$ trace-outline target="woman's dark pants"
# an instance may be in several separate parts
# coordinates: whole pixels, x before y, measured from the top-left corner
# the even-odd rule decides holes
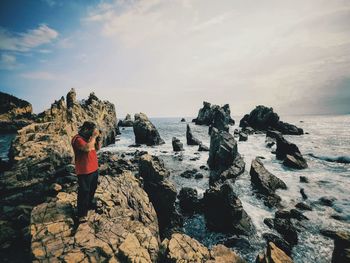
[[[87,216],[88,211],[91,206],[92,208],[92,203],[97,186],[98,182],[98,170],[96,170],[96,171],[89,174],[84,174],[78,175],[78,196],[77,200],[78,216],[79,217]]]

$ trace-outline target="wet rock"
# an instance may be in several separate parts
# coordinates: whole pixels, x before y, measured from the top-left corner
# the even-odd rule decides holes
[[[303,199],[305,200],[309,198],[308,197],[305,192],[304,188],[301,188],[300,191],[301,194]]]
[[[183,212],[188,213],[193,213],[199,210],[199,202],[197,190],[189,187],[183,187],[180,191],[178,196],[179,202],[179,204]]]
[[[181,122],[186,122],[186,119],[185,118],[181,118]]]
[[[292,245],[292,246],[297,244],[298,242],[298,236],[296,227],[293,225],[292,221],[288,218],[281,218],[275,217],[274,220],[274,229],[279,233],[280,233],[285,240]]]
[[[274,112],[272,108],[269,108],[262,105],[259,105],[248,114],[245,115],[241,120],[239,126],[243,128],[248,126],[253,128],[256,130],[264,131],[271,130],[277,130],[283,134],[298,135],[303,134],[303,129],[299,128],[294,125],[280,121],[278,114]]]
[[[198,172],[198,170],[194,168],[194,169],[184,171],[184,172],[180,174],[181,177],[188,178],[194,178],[195,176]]]
[[[309,179],[305,176],[300,176],[299,178],[301,183],[309,183]]]
[[[246,133],[240,132],[239,135],[239,141],[247,141],[248,139],[248,135]]]
[[[75,223],[75,216],[76,194],[60,192],[55,199],[37,206],[33,209],[31,217],[31,248],[33,260],[40,262],[50,262],[56,260],[66,262],[75,262],[79,261],[98,262],[106,261],[111,262],[121,262],[125,260],[129,262],[153,262],[157,261],[160,241],[156,214],[152,205],[137,179],[130,173],[125,173],[116,178],[105,176],[100,176],[100,182],[95,195],[99,208],[99,214],[93,211],[89,214],[87,223],[81,224],[76,228]]]
[[[179,139],[175,137],[173,137],[172,140],[173,151],[178,152],[178,151],[182,151],[184,150],[183,145]]]
[[[331,196],[324,196],[320,198],[319,199],[320,204],[324,205],[325,206],[331,206],[329,207],[333,206],[333,205],[336,200],[336,198]]]
[[[201,141],[194,137],[194,135],[193,135],[190,127],[188,123],[187,126],[186,133],[187,145],[201,145],[202,143]]]
[[[209,168],[207,166],[203,165],[202,166],[201,164],[200,169],[205,170],[209,170]]]
[[[264,218],[264,221],[263,219],[264,224],[268,226],[269,228],[273,229],[274,227],[274,219],[272,218]]]
[[[219,184],[224,182],[229,179],[233,181],[240,175],[245,171],[245,163],[242,157],[238,154],[235,159],[233,163],[230,167],[225,170],[213,170],[210,172],[209,183],[211,185]]]
[[[199,151],[209,151],[209,149],[206,145],[202,144],[200,144],[198,150]]]
[[[120,120],[118,123],[118,127],[133,127],[133,121],[130,114],[127,114],[124,120]]]
[[[144,113],[138,113],[140,114],[135,114],[134,119],[133,128],[135,136],[135,143],[138,144],[144,144],[152,146],[153,145],[157,145],[164,144],[163,140],[160,136],[156,128]]]
[[[279,136],[276,140],[277,144],[276,153],[276,158],[280,160],[284,160],[283,164],[286,166],[296,169],[304,169],[308,167],[308,166],[306,161],[300,152],[299,148],[294,144],[286,140],[283,136]]]
[[[209,187],[204,194],[203,200],[204,208],[204,212],[206,219],[207,226],[211,229],[219,232],[240,234],[247,235],[254,232],[254,227],[249,217],[243,208],[240,200],[233,191],[232,185],[226,181],[221,187]]]
[[[309,205],[303,202],[300,202],[296,204],[295,207],[301,210],[303,210],[312,211],[312,207]]]
[[[173,220],[176,216],[175,205],[175,201],[177,194],[176,189],[173,183],[169,180],[170,172],[166,169],[162,160],[155,156],[153,156],[146,154],[141,156],[139,162],[139,176],[143,178],[144,184],[144,188],[149,196],[150,200],[154,206],[157,213],[161,235],[165,232],[165,230],[172,227]]]
[[[267,248],[265,254],[258,255],[257,259],[256,260],[257,263],[282,263],[293,263],[293,261],[284,251],[279,248],[272,242],[268,242]]]
[[[287,154],[286,157],[283,162],[283,165],[296,169],[304,169],[308,167],[306,160],[303,157],[300,153],[294,153],[296,154],[292,155]]]
[[[220,244],[213,246],[210,251],[210,254],[211,260],[207,261],[209,263],[218,263],[222,262],[222,263],[226,262],[235,263],[245,263],[246,261],[239,256],[233,251],[225,246],[221,244]]]
[[[334,241],[334,249],[332,255],[332,263],[349,263],[350,261],[350,233],[347,231],[340,231],[326,230],[322,230],[321,233],[326,236],[332,238]]]
[[[265,204],[271,207],[272,206],[279,203],[280,197],[275,194],[276,189],[287,189],[286,184],[280,179],[268,171],[264,166],[262,162],[259,158],[255,158],[252,162],[250,171],[251,181],[253,186],[257,189],[259,193],[267,197]]]
[[[274,234],[270,233],[265,233],[264,232],[263,237],[267,242],[267,243],[271,242],[273,243],[284,252],[289,256],[290,256],[292,252],[292,248],[289,243],[285,241],[285,240]]]

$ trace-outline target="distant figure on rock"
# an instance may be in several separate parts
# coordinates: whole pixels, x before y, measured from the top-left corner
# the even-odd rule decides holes
[[[75,167],[76,173],[78,177],[78,193],[77,204],[79,223],[87,222],[87,214],[89,209],[92,208],[92,203],[97,186],[98,182],[98,160],[96,151],[101,148],[101,144],[100,133],[95,123],[87,121],[85,121],[79,130],[78,134],[73,137],[71,141],[75,156]]]

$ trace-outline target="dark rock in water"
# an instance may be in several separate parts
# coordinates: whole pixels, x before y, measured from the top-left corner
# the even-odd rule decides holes
[[[197,190],[192,188],[186,187],[185,187],[181,189],[178,196],[179,202],[179,204],[183,212],[188,213],[193,213],[199,210],[199,202]]]
[[[278,247],[282,250],[288,255],[290,256],[292,251],[292,248],[290,244],[283,239],[276,235],[271,233],[263,233],[263,238],[268,242],[273,242]]]
[[[127,114],[124,120],[120,120],[118,123],[118,127],[133,127],[133,122],[130,114]]]
[[[210,185],[213,185],[217,183],[222,183],[227,180],[230,179],[235,179],[244,172],[245,168],[245,163],[243,159],[240,155],[237,155],[236,159],[234,161],[233,165],[228,168],[225,170],[217,170],[219,171],[213,170],[211,171],[209,181]]]
[[[346,216],[338,214],[332,214],[331,217],[332,218],[339,221],[343,221],[344,222],[349,221],[349,218]]]
[[[250,114],[246,114],[241,120],[239,126],[243,128],[247,127],[251,127],[257,130],[264,131],[271,130],[269,129],[280,131],[282,134],[297,135],[303,134],[303,129],[299,128],[294,125],[280,121],[278,114],[274,112],[272,108],[270,108],[260,105],[250,112]]]
[[[198,172],[198,170],[194,168],[194,169],[184,171],[184,172],[180,174],[181,177],[188,178],[194,178],[195,176]]]
[[[301,188],[300,190],[300,194],[301,194],[303,199],[305,200],[309,198],[308,197],[305,192],[304,188]]]
[[[132,144],[127,147],[133,148],[137,148],[141,146],[141,144],[140,144],[134,143],[136,144]]]
[[[239,141],[247,141],[248,139],[248,135],[242,132],[240,132],[239,135]]]
[[[275,145],[275,141],[269,137],[267,137],[265,141],[266,147],[270,148]]]
[[[326,196],[319,198],[319,202],[323,205],[326,206],[331,206],[329,207],[333,206],[334,203],[337,199],[335,197],[329,196]]]
[[[209,168],[207,166],[203,165],[202,166],[201,164],[200,169],[205,170],[209,170]]]
[[[299,178],[301,183],[309,183],[309,181],[307,177],[305,176],[300,176]]]
[[[298,242],[298,237],[297,230],[293,224],[290,219],[286,218],[275,218],[274,221],[274,229],[279,233],[280,233],[285,240],[292,245],[292,246],[297,244]]]
[[[187,119],[183,118],[182,117],[181,122],[186,122],[186,120]]]
[[[350,232],[346,231],[321,230],[321,233],[326,236],[334,240],[334,248],[332,256],[332,263],[350,263]]]
[[[272,262],[277,263],[293,263],[293,260],[281,249],[272,242],[268,242],[266,252],[258,255],[255,262],[258,263],[268,263]]]
[[[267,130],[266,133],[266,138],[276,139],[281,137],[282,135],[282,133],[278,131],[274,130]]]
[[[274,218],[264,218],[263,222],[266,224],[264,225],[266,225],[270,228],[272,228],[270,229],[274,228]]]
[[[135,136],[135,142],[136,144],[157,145],[164,144],[164,142],[161,138],[156,128],[155,127],[144,113],[138,113],[140,114],[135,114],[134,119],[133,128]]]
[[[295,207],[302,210],[312,211],[312,207],[309,205],[303,202],[300,202],[296,204]]]
[[[294,153],[296,154],[292,155],[287,154],[286,157],[283,162],[283,165],[296,169],[304,169],[308,167],[306,160],[303,157],[300,153]]]
[[[296,209],[292,209],[290,210],[291,218],[294,218],[300,221],[301,220],[310,220],[307,217],[302,214],[303,213]]]
[[[259,193],[267,197],[268,197],[266,204],[271,207],[271,205],[278,204],[281,198],[274,193],[278,189],[287,189],[286,184],[280,179],[268,171],[264,166],[262,162],[259,158],[255,158],[252,162],[250,171],[251,181],[253,186],[257,189]]]
[[[198,156],[196,157],[190,158],[190,161],[197,161],[201,158]]]
[[[252,223],[250,218],[244,210],[242,204],[240,200],[233,191],[232,185],[226,182],[220,187],[211,187],[204,192],[203,202],[204,212],[206,220],[207,226],[211,229],[221,232],[248,235],[254,232],[254,227]]]
[[[249,127],[245,127],[241,129],[241,132],[247,135],[251,135],[257,132],[258,131],[256,131],[251,127],[247,126]]]
[[[198,150],[199,151],[209,151],[209,149],[206,145],[202,144],[200,144]]]
[[[172,227],[172,221],[173,217],[176,217],[175,206],[175,201],[177,194],[176,189],[172,182],[169,180],[170,172],[166,169],[162,160],[155,156],[153,156],[146,154],[141,156],[139,162],[139,176],[143,178],[144,184],[144,188],[148,195],[157,213],[158,218],[159,222],[159,227],[162,235],[167,229]]]
[[[13,133],[25,126],[30,125],[33,121],[34,117],[32,113],[32,105],[28,102],[11,95],[1,92],[0,93],[0,133]]]
[[[202,142],[193,136],[191,129],[188,123],[187,126],[186,133],[187,145],[201,145],[202,143]]]
[[[182,151],[184,150],[183,145],[178,138],[174,137],[173,136],[172,141],[173,151],[178,152],[178,151]]]

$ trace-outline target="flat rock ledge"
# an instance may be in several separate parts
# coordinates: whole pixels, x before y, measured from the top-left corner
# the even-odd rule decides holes
[[[36,206],[32,211],[30,228],[31,232],[31,245],[33,262],[156,262],[158,255],[160,242],[157,216],[152,204],[144,190],[140,186],[139,181],[129,172],[125,172],[118,177],[100,176],[100,182],[95,197],[97,201],[97,211],[89,211],[88,222],[79,225],[75,225],[76,193],[59,192],[57,196],[50,201]]]

